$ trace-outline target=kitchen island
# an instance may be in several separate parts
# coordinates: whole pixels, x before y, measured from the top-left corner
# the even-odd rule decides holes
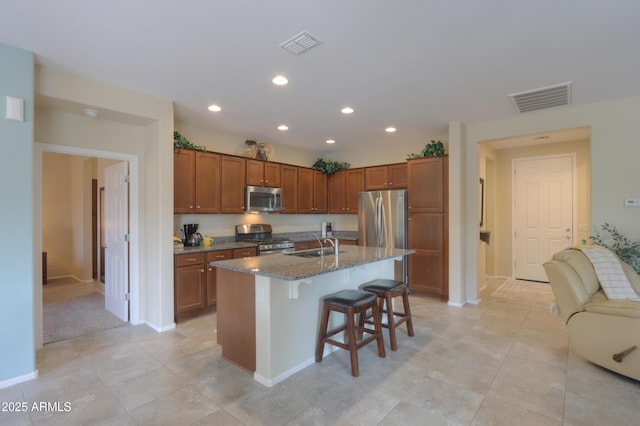
[[[214,262],[209,264],[217,268],[218,295],[217,312],[218,342],[222,347],[222,358],[253,374],[255,380],[267,386],[272,386],[315,362],[314,356],[317,332],[323,297],[345,289],[356,289],[375,279],[393,279],[395,262],[414,251],[354,246],[342,246],[337,256],[331,251],[323,256],[313,257],[302,257],[290,254],[277,254]],[[344,320],[337,315],[332,317],[332,328]],[[336,349],[331,345],[326,352]]]

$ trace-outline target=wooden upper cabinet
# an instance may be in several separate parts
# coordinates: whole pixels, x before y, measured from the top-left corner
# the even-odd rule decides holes
[[[246,165],[246,160],[239,157],[221,155],[220,163],[221,167],[221,213],[244,213],[245,208],[244,203],[245,199]]]
[[[195,195],[196,213],[220,213],[221,198],[220,165],[220,155],[208,152],[196,152],[195,157],[195,170],[196,174],[195,183]]]
[[[314,197],[315,213],[327,213],[328,210],[327,205],[327,175],[319,170],[313,170],[313,187]]]
[[[408,184],[407,175],[407,167],[406,163],[395,164],[369,167],[365,168],[365,190],[368,191],[375,190],[398,189],[407,188]]]
[[[286,165],[281,165],[282,209],[281,213],[298,213],[298,167]]]
[[[264,185],[270,187],[281,187],[282,183],[281,182],[281,165],[276,163],[266,162],[264,165]]]
[[[174,213],[179,214],[195,213],[195,151],[191,150],[178,149],[174,151]]]
[[[449,159],[446,156],[442,157],[428,157],[409,160],[408,164],[409,212],[443,212],[445,209],[445,162]]]
[[[328,176],[328,213],[337,213],[339,214],[346,213],[346,170],[342,170]]]
[[[345,202],[346,208],[346,213],[353,214],[358,214],[358,203],[359,193],[365,191],[365,169],[359,168],[361,169],[351,169],[347,170],[346,179],[346,198]]]
[[[364,191],[364,169],[350,169],[337,172],[328,177],[328,213],[345,213],[356,214],[358,211],[358,193]]]
[[[388,185],[389,189],[404,189],[408,187],[408,168],[407,163],[401,163],[397,164],[387,165]]]
[[[365,168],[365,190],[369,191],[372,190],[382,190],[387,189],[387,165],[381,166],[369,167]]]
[[[281,165],[276,163],[266,162],[258,160],[252,160],[248,159],[246,162],[246,185],[276,187],[280,187],[281,183]]]
[[[298,168],[298,213],[327,213],[327,176],[321,171],[309,168]]]

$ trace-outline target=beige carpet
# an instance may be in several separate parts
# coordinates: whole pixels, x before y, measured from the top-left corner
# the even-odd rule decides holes
[[[96,290],[93,284],[81,283],[68,278],[50,280],[48,284],[43,286],[43,340],[45,344],[72,338],[125,325],[126,323],[110,313],[104,307],[104,296]]]
[[[513,278],[508,278],[504,283],[493,292],[492,297],[518,302],[529,303],[544,306],[548,306],[555,299],[550,284],[520,280]]]

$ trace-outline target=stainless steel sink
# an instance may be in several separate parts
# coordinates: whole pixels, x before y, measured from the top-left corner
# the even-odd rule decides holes
[[[326,255],[333,255],[335,250],[331,247],[320,249],[315,249],[285,253],[285,255],[301,257],[308,258],[318,257]],[[339,251],[339,253],[343,253],[346,251]]]

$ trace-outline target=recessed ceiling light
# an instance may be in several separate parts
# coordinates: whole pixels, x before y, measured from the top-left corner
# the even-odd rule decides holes
[[[83,111],[85,115],[86,115],[93,118],[97,118],[99,114],[99,113],[97,110],[89,108],[85,108]]]
[[[276,128],[278,128],[278,130],[284,131],[288,130],[288,126],[284,125],[280,125]]]
[[[335,140],[331,139],[326,140],[326,143],[329,144],[334,144],[335,142]]]
[[[350,114],[354,112],[354,109],[350,107],[345,107],[340,111],[344,114]]]
[[[391,127],[391,126],[385,129],[386,132],[391,133],[396,132],[397,129],[395,127]]]
[[[220,112],[222,109],[219,105],[213,104],[208,107],[209,112],[210,111],[215,112]]]
[[[285,77],[281,75],[277,75],[277,76],[273,78],[272,83],[280,86],[288,84],[288,79]]]

